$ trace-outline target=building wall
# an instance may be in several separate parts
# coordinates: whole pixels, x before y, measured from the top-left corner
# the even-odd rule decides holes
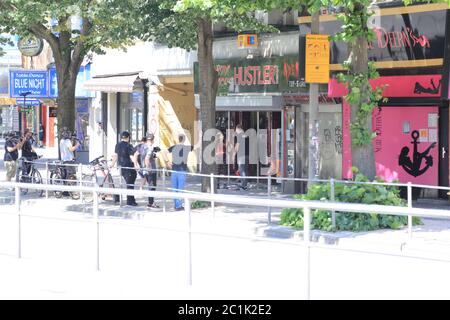
[[[186,95],[182,95],[180,92],[176,92],[166,89],[164,91],[160,92],[160,96],[165,100],[169,101],[182,128],[188,131],[190,135],[190,140],[193,144],[194,130],[194,125],[197,118],[197,110],[194,105],[194,88],[193,83],[182,83],[180,84],[174,84],[166,85],[172,88],[182,91],[186,93]],[[162,120],[163,116],[159,118]]]
[[[117,127],[117,98],[116,93],[108,93],[108,106],[107,129],[108,134],[107,145],[107,154],[105,155],[107,159],[111,159],[112,155],[114,154],[115,146],[118,140],[117,139],[118,134]]]
[[[89,159],[90,161],[103,154],[103,144],[104,134],[103,129],[98,125],[102,122],[101,105],[101,96],[102,95],[98,94],[92,101],[89,117],[89,126],[87,132],[89,139],[89,146],[90,150],[89,155]]]
[[[215,39],[214,43],[213,52],[214,59],[222,59],[239,58],[246,59],[249,52],[253,54],[254,57],[263,57],[282,56],[299,54],[299,39],[298,32],[283,32],[279,34],[272,34],[262,35],[259,39],[259,43],[258,48],[249,50],[238,49],[237,44],[237,37],[232,37],[219,39]]]
[[[92,76],[99,75],[123,73],[135,71],[140,71],[148,75],[188,74],[192,74],[193,63],[197,60],[197,55],[195,51],[188,51],[178,48],[170,48],[150,42],[139,42],[135,45],[128,48],[126,52],[118,49],[107,49],[105,55],[93,55],[93,63]]]

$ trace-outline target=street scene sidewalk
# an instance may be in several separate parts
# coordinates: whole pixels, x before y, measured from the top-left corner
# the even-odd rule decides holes
[[[302,275],[305,271],[304,261],[303,232],[278,225],[281,209],[271,209],[271,223],[268,223],[268,209],[234,205],[223,206],[218,203],[214,211],[210,208],[192,210],[192,286],[188,285],[187,213],[173,211],[172,201],[166,200],[167,210],[146,208],[146,199],[138,199],[139,207],[119,206],[113,204],[111,198],[100,202],[100,272],[95,272],[95,229],[92,223],[92,204],[70,199],[38,198],[26,195],[21,202],[22,225],[21,238],[22,245],[21,260],[17,259],[17,221],[14,203],[0,205],[0,297],[40,299],[286,299],[303,299],[305,283]],[[311,249],[312,287],[310,296],[314,299],[347,299],[448,298],[448,291],[442,289],[450,284],[448,272],[450,257],[450,220],[423,219],[424,225],[413,227],[413,239],[409,238],[406,230],[384,230],[362,233],[341,232],[331,233],[311,231],[312,241],[325,246]],[[382,279],[374,275],[362,284],[359,279],[368,273],[382,275]],[[385,281],[392,284],[386,294]],[[162,209],[163,201],[157,198],[156,202]],[[299,276],[282,276],[286,273]],[[13,191],[8,194],[13,199]],[[371,254],[360,251],[376,252]],[[383,271],[383,266],[390,267]]]
[[[187,285],[187,217],[185,212],[151,210],[131,207],[118,208],[103,202],[100,207],[100,272],[95,272],[95,238],[90,205],[67,199],[29,199],[22,202],[22,260],[16,259],[16,220],[13,205],[0,205],[0,278],[2,282],[0,296],[50,299],[83,298],[205,299],[210,298],[302,299],[304,260],[304,248],[299,246],[303,237],[302,232],[278,226],[280,210],[272,210],[272,224],[267,224],[267,210],[239,206],[229,207],[219,206],[212,212],[211,208],[192,210],[193,272],[193,286]],[[323,244],[326,248],[312,248],[312,298],[448,298],[448,290],[443,290],[450,282],[448,271],[450,256],[450,220],[423,219],[424,225],[413,227],[413,238],[409,239],[406,230],[385,230],[363,233],[340,232],[336,233],[312,232],[313,243]],[[369,273],[374,275],[363,284],[367,290],[361,293],[359,276]],[[375,274],[382,274],[383,265],[389,266],[381,282]],[[414,259],[397,256],[414,256],[427,258],[432,260]],[[373,251],[378,254],[361,253],[357,250]],[[391,283],[388,293],[383,283]],[[264,241],[274,239],[277,243]]]
[[[227,299],[231,298],[292,299],[304,298],[299,288],[305,287],[301,276],[284,282],[280,276],[287,265],[301,275],[304,269],[303,231],[278,225],[282,208],[270,209],[270,222],[268,209],[237,205],[222,205],[216,202],[214,210],[210,207],[192,210],[193,270],[193,286],[187,285],[186,262],[186,237],[188,222],[186,213],[173,211],[173,201],[165,200],[167,212],[163,212],[164,200],[155,199],[159,208],[148,209],[146,198],[138,198],[138,207],[114,205],[110,196],[100,202],[100,272],[94,272],[94,228],[92,224],[92,204],[66,197],[57,200],[50,191],[48,199],[30,193],[22,197],[21,207],[22,221],[22,259],[16,259],[17,222],[15,217],[14,192],[10,190],[0,190],[0,202],[0,297],[59,299],[82,298],[204,299],[209,298]],[[423,225],[413,226],[413,237],[409,237],[406,229],[365,232],[327,232],[312,230],[311,241],[321,247],[312,248],[313,287],[311,293],[313,298],[447,298],[448,294],[441,285],[450,281],[447,271],[450,261],[450,219],[422,219]],[[369,283],[372,289],[359,293],[358,273],[378,271],[372,265],[380,266],[380,260],[392,267],[383,280],[401,283],[387,293],[375,276]],[[234,188],[218,189],[218,193],[267,198],[267,187],[262,182],[258,187],[255,183],[245,192]],[[200,193],[201,183],[199,178],[190,176],[187,181],[187,191]],[[445,209],[448,203],[437,201],[425,202],[418,200],[414,205]],[[291,198],[275,186],[271,196],[275,199]],[[45,159],[53,160],[56,153],[52,149],[43,151]],[[426,276],[434,281],[420,280],[423,270],[429,270]],[[406,273],[417,280],[412,283],[407,278],[400,280]],[[326,267],[333,261],[335,277]],[[157,184],[161,191],[162,179]],[[166,179],[167,191],[170,179]]]

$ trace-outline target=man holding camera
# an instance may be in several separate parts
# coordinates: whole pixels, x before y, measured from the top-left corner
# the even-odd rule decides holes
[[[60,143],[60,147],[61,159],[64,163],[69,162],[73,162],[75,161],[75,157],[74,153],[80,145],[79,141],[77,139],[75,143],[72,142],[70,133],[67,129],[62,132],[62,135]]]
[[[154,134],[149,134],[147,138],[147,149],[146,147],[147,152],[145,158],[145,167],[148,171],[146,178],[148,184],[151,191],[156,190],[157,180],[157,173],[156,169],[157,169],[156,163],[157,153],[162,150],[154,144]],[[154,202],[154,197],[149,197],[149,201],[147,206],[150,208],[159,208]]]
[[[18,134],[17,136],[15,133],[10,133],[6,140],[5,145],[5,149],[4,160],[6,172],[6,181],[10,182],[13,177],[15,177],[17,170],[18,150],[20,150],[25,143],[25,139],[21,138],[19,142]]]

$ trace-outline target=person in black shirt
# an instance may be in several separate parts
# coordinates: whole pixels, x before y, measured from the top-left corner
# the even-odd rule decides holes
[[[5,146],[4,163],[6,171],[6,181],[10,181],[16,174],[17,168],[18,150],[20,150],[25,142],[25,140],[23,139],[19,141],[18,137],[14,133],[10,133],[6,139]]]
[[[22,147],[22,156],[26,162],[22,162],[23,166],[23,174],[28,175],[31,168],[31,162],[37,159],[37,153],[35,149],[34,150],[34,145],[35,141],[34,141],[32,132],[28,129],[26,129],[25,132],[24,139],[24,143]]]
[[[43,148],[44,144],[45,131],[43,126],[42,123],[40,123],[39,128],[39,144],[41,148],[42,146]]]
[[[171,176],[172,188],[173,192],[179,192],[183,191],[185,187],[187,167],[188,155],[193,150],[193,146],[184,145],[185,136],[181,133],[178,138],[179,144],[174,145],[169,148],[168,152],[172,154],[172,162],[168,162],[166,155],[165,159],[168,163],[168,167],[174,171]],[[174,199],[175,211],[183,210],[182,201],[181,199]]]
[[[113,156],[113,161],[111,167],[114,167],[116,163],[123,168],[122,171],[122,176],[126,182],[127,188],[133,190],[137,175],[136,169],[139,169],[139,166],[134,157],[135,151],[134,147],[129,143],[130,139],[130,132],[124,131],[121,135],[121,142],[118,143],[115,148],[115,153]],[[137,206],[134,196],[127,196],[127,205],[133,206]],[[115,203],[119,203],[119,196],[115,194]]]

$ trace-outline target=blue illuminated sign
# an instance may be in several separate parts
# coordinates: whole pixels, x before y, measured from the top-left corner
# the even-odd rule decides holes
[[[22,71],[10,70],[10,78],[9,82],[10,86],[10,96],[14,98],[20,98],[26,95],[26,98],[43,98],[48,97],[48,71]]]

